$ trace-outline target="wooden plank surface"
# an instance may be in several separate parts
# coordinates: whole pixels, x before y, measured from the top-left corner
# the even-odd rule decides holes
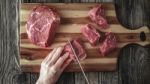
[[[19,58],[19,47],[18,49],[19,44],[18,41],[19,43],[18,34],[19,34],[18,31],[18,9],[17,11],[18,7],[18,0],[0,0],[0,84],[17,84],[16,81],[18,80],[18,76],[21,74]],[[13,10],[15,11],[12,11]]]
[[[145,48],[140,46],[136,44],[131,44],[129,45],[123,48],[125,49],[120,52],[124,54],[120,54],[119,61],[119,66],[118,64],[119,70],[119,77],[120,75],[119,79],[119,81],[120,79],[119,84],[149,84],[150,82],[149,78],[150,76],[150,65],[149,67],[150,63],[150,45],[149,45],[146,47]],[[122,66],[127,66],[125,67]],[[127,52],[129,53],[126,53]]]
[[[1,56],[0,63],[0,84],[35,84],[36,81],[38,77],[38,74],[32,73],[22,73],[19,66],[19,59],[20,57],[18,52],[19,48],[19,38],[18,40],[19,35],[15,34],[17,33],[19,29],[18,24],[18,10],[19,6],[18,5],[19,1],[17,0],[0,0],[0,46],[0,58]],[[87,76],[90,78],[92,77],[93,79],[94,80],[89,83],[94,84],[96,80],[97,84],[150,84],[150,72],[147,72],[147,70],[140,70],[145,68],[141,67],[143,66],[138,66],[142,63],[145,62],[145,58],[150,57],[148,53],[148,57],[144,54],[140,54],[140,55],[134,53],[137,51],[137,48],[141,49],[141,48],[129,45],[128,48],[124,48],[123,50],[124,50],[121,54],[119,59],[123,60],[122,61],[122,63],[120,60],[119,64],[118,68],[119,72],[97,72],[100,74],[96,75],[98,74],[94,72],[88,73],[92,75]],[[56,84],[82,84],[82,81],[85,81],[83,80],[76,80],[79,79],[82,77],[81,73],[73,73],[75,74],[69,73],[64,73],[63,76],[66,76],[59,79],[62,80]],[[48,2],[100,2],[105,1],[103,2],[111,1],[113,0],[80,0],[82,1],[76,0],[30,0],[20,0],[23,2]],[[140,59],[135,57],[144,57],[144,59],[139,60],[141,61],[136,61]],[[125,67],[125,68],[119,66],[123,65],[125,64],[130,66]],[[147,59],[147,62],[143,65],[147,64],[150,65],[149,59]],[[150,51],[150,46],[147,46],[147,51]],[[148,77],[143,77],[143,71],[147,76]],[[138,72],[140,71],[141,73],[135,73],[133,72]],[[136,0],[132,0],[134,4],[134,1],[138,1]],[[67,79],[70,80],[72,81],[67,81]],[[127,72],[126,70],[128,69],[129,71]],[[135,67],[139,67],[138,69]],[[97,82],[97,78],[98,78],[98,82]],[[145,1],[147,1],[146,0],[142,0]],[[145,3],[148,4],[150,3]],[[148,13],[147,16],[149,15]],[[125,0],[127,1],[129,0]]]
[[[98,30],[98,26],[93,22],[89,19],[87,15],[90,9],[95,6],[101,4],[93,3],[86,3],[82,4],[78,3],[71,4],[57,3],[33,3],[31,4],[27,3],[25,4],[21,4],[20,17],[20,34],[21,39],[20,46],[21,62],[22,70],[26,72],[39,72],[41,62],[45,57],[53,48],[66,45],[67,39],[80,37],[83,41],[84,42],[84,46],[87,52],[87,58],[80,63],[83,65],[85,71],[111,71],[116,70],[117,61],[117,57],[119,52],[121,48],[130,43],[137,43],[143,46],[150,43],[150,33],[147,27],[143,27],[139,29],[135,30],[130,30],[125,28],[119,24],[116,17],[114,5],[110,3],[101,3],[105,9],[107,18],[108,19],[109,27],[108,29],[102,29],[99,31],[106,32],[112,32],[116,34],[117,39],[118,43],[117,47],[118,49],[109,55],[107,56],[102,56],[99,52],[99,46],[91,46],[89,42],[84,37],[81,33],[81,26],[85,24],[90,23],[94,25]],[[50,7],[56,7],[62,19],[61,24],[56,33],[55,39],[53,44],[49,47],[47,48],[43,48],[36,46],[30,42],[30,41],[27,36],[26,29],[26,25],[27,19],[30,13],[34,7],[38,6],[41,5],[46,5]],[[80,68],[77,63],[73,63],[69,65],[65,71],[68,72],[76,71],[80,71]],[[140,36],[140,32],[145,32],[147,38],[146,41],[142,42]]]

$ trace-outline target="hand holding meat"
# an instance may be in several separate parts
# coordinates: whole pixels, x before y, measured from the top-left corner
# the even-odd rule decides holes
[[[55,84],[59,78],[61,74],[64,70],[70,63],[72,60],[67,58],[69,58],[69,53],[65,53],[62,57],[61,54],[63,50],[63,48],[61,47],[58,48],[56,48],[45,58],[41,64],[41,66],[40,75],[38,80],[36,84]]]

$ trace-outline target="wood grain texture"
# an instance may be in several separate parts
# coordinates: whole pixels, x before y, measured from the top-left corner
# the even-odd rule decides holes
[[[17,18],[18,14],[18,0],[1,0],[0,3],[0,59],[1,57],[0,62],[0,84],[17,84],[17,81],[18,77],[17,77],[21,72],[19,62],[19,54],[18,49],[19,51],[18,47],[19,45],[18,41],[19,43],[18,34],[18,16]],[[12,11],[13,10],[15,11]]]
[[[118,82],[118,73],[116,72],[99,72],[99,84],[121,84],[119,83]]]
[[[102,4],[106,11],[106,15],[109,22],[109,28],[107,29],[102,29],[99,31],[106,32],[112,32],[116,34],[117,39],[118,43],[117,47],[118,49],[109,55],[103,57],[99,52],[99,46],[91,46],[89,42],[86,39],[81,33],[81,26],[85,24],[90,23],[94,25],[98,30],[98,26],[88,18],[88,13],[92,7],[93,7],[99,4],[95,3],[86,3],[82,4],[78,3],[67,4],[63,3],[34,3],[30,4],[26,3],[27,4],[21,4],[20,17],[20,23],[21,21],[20,30],[21,39],[20,46],[21,62],[22,70],[28,72],[38,72],[40,68],[41,67],[37,65],[40,65],[42,61],[48,54],[53,48],[65,45],[68,39],[81,37],[80,38],[83,40],[83,44],[87,52],[87,58],[80,63],[83,65],[85,71],[111,71],[116,69],[117,59],[118,54],[120,49],[126,45],[130,43],[137,43],[144,46],[145,45],[150,43],[150,33],[147,27],[143,27],[139,29],[135,30],[130,30],[125,28],[120,25],[119,24],[116,18],[115,9],[113,4],[109,3],[102,3]],[[38,6],[40,5],[46,5],[50,7],[54,7],[57,8],[58,12],[63,19],[60,21],[62,22],[56,33],[55,39],[53,43],[50,47],[44,49],[39,47],[32,44],[30,40],[28,39],[26,31],[26,25],[27,19],[30,13],[34,7]],[[74,71],[80,71],[80,68],[77,63],[73,63],[69,65],[65,71],[67,72]],[[145,32],[146,39],[147,40],[142,42],[140,36],[140,32]],[[82,17],[84,17],[88,19],[83,20]],[[117,22],[114,24],[113,20]],[[111,17],[113,19],[111,19],[107,17]]]
[[[16,0],[0,0],[0,43],[0,58],[1,56],[0,63],[0,67],[1,65],[0,72],[0,84],[34,84],[38,77],[38,74],[30,73],[22,73],[21,75],[20,69],[18,66],[19,63],[18,46],[19,48],[18,39],[19,34],[17,34],[18,30],[18,26],[17,25],[18,21],[16,21],[18,17],[18,8],[20,7],[17,7],[18,1]],[[119,74],[117,70],[117,72],[99,72],[98,77],[97,74],[98,73],[92,72],[91,71],[89,78],[91,78],[95,77],[95,78],[97,82],[97,78],[98,78],[99,82],[96,83],[94,79],[93,80],[94,83],[89,82],[92,84],[126,84],[138,84],[140,83],[136,83],[138,77],[138,78],[143,77],[142,74],[144,71],[143,70],[139,70],[142,72],[139,77],[138,75],[137,77],[136,74],[137,73],[129,74],[130,73],[134,71],[138,72],[138,70],[133,69],[133,67],[135,68],[138,66],[132,66],[132,68],[131,67],[127,67],[125,68],[119,67]],[[60,79],[61,81],[57,83],[60,84],[85,84],[81,82],[85,80],[78,80],[76,79],[81,79],[82,75],[83,74],[79,73],[72,74],[65,73],[62,75],[66,77],[61,77]],[[131,50],[132,54],[130,54],[129,51],[136,47],[131,46],[133,47],[122,49],[125,51],[119,56],[123,56],[123,58],[120,58],[126,62],[119,62],[120,65],[118,66],[124,65],[124,63],[128,64],[129,65],[134,65],[138,62],[134,62],[139,59],[134,59],[137,55],[133,54],[137,51],[132,51]],[[73,2],[72,0],[59,0],[61,1],[55,0],[20,0],[23,2],[57,2]],[[112,2],[112,0],[82,0],[79,2],[105,2],[107,1]],[[149,84],[150,77],[145,77],[140,80],[142,81],[147,81],[147,83],[145,84]],[[130,78],[123,76],[122,78],[122,74],[127,74],[126,76],[128,76],[132,77],[130,80]],[[150,52],[150,45],[148,48],[147,46],[147,51]],[[130,69],[128,74],[125,70],[127,70],[127,68]],[[130,62],[132,58],[134,61],[133,63],[129,62],[130,59]],[[127,82],[122,83],[122,79]],[[150,14],[147,13],[147,17],[149,17]],[[145,72],[147,74],[150,76],[149,72]],[[133,57],[128,57],[129,53],[131,56]],[[147,4],[148,9],[146,10],[149,10],[149,6]],[[142,57],[146,57],[147,59],[147,55]],[[144,61],[142,59],[140,63]],[[69,78],[70,81],[66,80]],[[149,21],[150,21],[148,18],[146,19]],[[73,81],[75,80],[79,82],[77,82]],[[148,1],[144,3],[146,3],[150,0],[147,0]],[[136,80],[131,80],[132,79],[136,79]],[[78,2],[76,0],[74,2]],[[150,54],[150,53],[148,54],[149,56]],[[146,0],[142,0],[145,1],[146,1]]]
[[[59,79],[60,80],[56,83],[59,84],[75,84],[74,75],[74,73],[63,73]]]
[[[149,3],[150,5],[150,1],[148,0],[140,1],[142,0],[115,0],[115,4],[117,17],[119,21],[121,24],[129,29],[137,29],[143,26],[147,26],[149,23],[150,25],[149,21],[150,23],[150,19],[148,14],[150,14],[149,10],[147,9],[150,8]],[[137,17],[138,15],[138,19]]]
[[[120,79],[121,77],[120,81],[121,80],[119,84],[121,83],[122,84],[148,84],[150,83],[149,79],[150,75],[150,56],[149,52],[150,46],[146,48],[144,48],[136,44],[134,44],[126,46],[124,50],[123,50],[120,52],[125,54],[121,54],[119,58],[119,76],[121,76]],[[125,53],[125,52],[129,52],[130,53]],[[125,66],[127,67],[122,67]]]
[[[18,77],[16,81],[17,82],[13,84],[30,84],[31,79],[30,81],[30,79],[31,73],[23,73],[19,75],[16,76]],[[34,76],[33,74],[32,76]],[[37,75],[36,77],[38,77]],[[36,78],[36,80],[37,80],[37,79]]]

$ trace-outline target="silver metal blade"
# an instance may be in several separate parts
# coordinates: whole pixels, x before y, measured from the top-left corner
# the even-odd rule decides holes
[[[89,82],[85,73],[82,66],[81,65],[81,64],[77,56],[71,43],[70,40],[68,40],[69,44],[70,45],[74,55],[78,63],[84,77],[87,83],[88,84],[89,84]]]

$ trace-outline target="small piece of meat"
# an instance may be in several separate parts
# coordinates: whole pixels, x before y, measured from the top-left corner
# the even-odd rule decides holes
[[[100,51],[103,56],[105,56],[109,54],[111,52],[116,49],[117,45],[117,41],[115,35],[116,34],[110,33],[106,33],[106,35],[105,33],[106,37],[104,41],[100,46]]]
[[[79,60],[82,60],[86,58],[86,53],[83,47],[78,39],[74,40],[72,40],[71,43],[73,47],[73,49],[74,49],[77,56],[78,56]],[[70,58],[74,60],[75,62],[76,60],[76,59],[70,46],[68,42],[64,47],[63,53],[69,52],[69,54]]]
[[[58,27],[60,23],[60,17],[56,11],[55,9],[50,8],[47,6],[37,6],[39,7],[35,7],[30,14],[27,21],[27,26],[26,30],[27,30],[28,37],[31,41],[34,44],[42,47],[46,47],[51,45],[54,39],[55,34],[56,30]]]
[[[93,21],[101,27],[99,28],[104,28],[104,29],[108,27],[108,25],[107,21],[105,17],[106,17],[105,14],[104,7],[103,9],[102,5],[99,5],[90,10],[88,14],[91,20]]]
[[[92,25],[88,24],[87,24],[83,26],[81,31],[84,36],[92,45],[96,45],[99,41],[100,39],[100,35],[97,31]]]

